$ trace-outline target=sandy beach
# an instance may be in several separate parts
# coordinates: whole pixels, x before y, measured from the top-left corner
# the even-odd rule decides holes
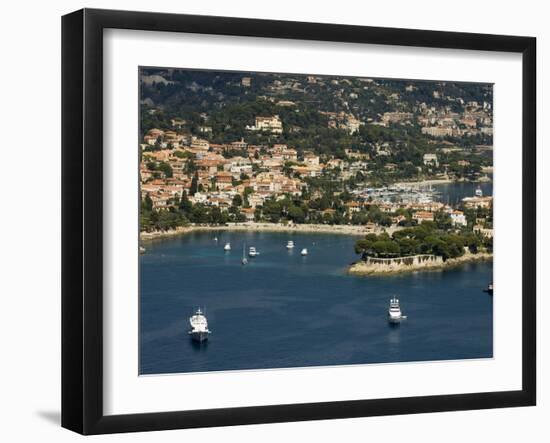
[[[361,236],[371,233],[379,234],[385,231],[390,235],[399,228],[394,226],[386,228],[379,228],[371,230],[362,225],[335,225],[313,224],[287,224],[265,223],[248,222],[246,223],[229,223],[226,225],[191,225],[167,231],[140,232],[140,240],[144,241],[181,235],[198,231],[254,231],[277,232],[321,233],[337,234]]]
[[[447,184],[455,182],[454,180],[450,179],[429,179],[427,180],[418,181],[406,182],[399,182],[395,183],[395,185],[402,186],[425,186],[441,184]]]
[[[428,179],[420,181],[402,182],[398,182],[394,185],[403,186],[421,186],[419,187],[434,185],[456,183],[465,183],[470,181],[466,179],[455,180],[447,178],[442,178],[438,179]],[[476,183],[484,183],[493,181],[487,176],[482,176],[477,180],[471,182]]]

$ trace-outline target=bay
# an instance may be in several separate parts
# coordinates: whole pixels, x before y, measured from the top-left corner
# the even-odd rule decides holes
[[[357,258],[352,249],[357,237],[332,234],[298,234],[224,231],[220,232],[197,232],[148,244],[146,253],[140,257],[140,374],[154,374],[400,362],[484,358],[492,357],[493,298],[482,291],[492,279],[492,263],[473,263],[449,270],[379,277],[357,277],[346,274],[346,266]],[[207,343],[198,345],[190,340],[188,318],[198,306],[205,310],[212,333]],[[390,298],[395,295],[401,300],[402,311],[409,318],[397,327],[387,322],[387,310]],[[262,254],[244,267],[241,263],[243,245],[256,247]],[[291,252],[285,248],[287,240],[293,240],[297,246]],[[231,242],[232,252],[223,252],[224,242]],[[309,256],[301,257],[300,249],[308,247]]]

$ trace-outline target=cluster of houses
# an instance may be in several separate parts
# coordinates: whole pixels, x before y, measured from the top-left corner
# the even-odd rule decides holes
[[[453,111],[450,106],[445,106],[441,108],[429,107],[425,105],[419,107],[420,114],[417,119],[418,123],[422,126],[421,130],[423,134],[438,138],[449,136],[454,137],[474,136],[482,134],[487,135],[493,135],[493,128],[491,110],[491,105],[485,101],[481,104],[474,101],[466,103],[461,99],[455,99],[460,101],[463,106],[464,111],[461,113]]]
[[[464,211],[459,210],[449,205],[434,201],[423,203],[419,202],[413,203],[407,203],[389,202],[375,199],[368,202],[369,206],[374,204],[379,208],[381,212],[386,213],[391,217],[392,224],[396,225],[408,219],[403,215],[397,215],[399,210],[404,209],[412,211],[412,220],[419,224],[426,222],[433,222],[437,213],[442,213],[448,215],[453,226],[458,228],[467,226],[468,222]],[[486,197],[466,197],[463,202],[467,208],[488,208],[492,203],[492,197],[488,196]],[[486,227],[488,221],[484,218],[477,218],[473,227],[473,231],[489,238],[493,238],[493,228]],[[367,202],[363,201],[352,201],[345,204],[348,212],[352,214],[362,210],[366,207]],[[379,227],[372,223],[367,223],[366,229],[373,232],[377,231]]]
[[[328,79],[316,76],[308,76],[304,79],[297,78],[276,79],[266,88],[270,93],[276,95],[292,92],[304,93],[307,85],[330,86],[335,99],[341,102],[348,112],[342,111],[338,112],[318,111],[328,119],[328,127],[347,130],[350,134],[356,133],[363,124],[387,126],[396,124],[407,125],[419,124],[423,134],[436,138],[473,136],[481,134],[493,135],[492,103],[485,101],[466,101],[460,97],[445,96],[442,91],[434,90],[432,95],[442,103],[437,106],[427,104],[423,102],[412,107],[411,112],[401,111],[386,112],[375,118],[354,115],[352,102],[357,99],[362,89],[367,90],[372,89],[376,95],[398,107],[402,98],[399,93],[384,94],[376,80],[366,78],[358,79],[362,85],[360,89],[348,79]],[[263,131],[280,135],[283,131],[283,125],[278,115],[273,116],[256,116],[254,125],[245,127],[250,131]],[[274,102],[279,106],[288,107],[296,106],[295,102],[287,100],[278,100],[273,96],[257,96],[266,100]],[[240,85],[248,89],[254,80],[251,76],[243,76]],[[412,92],[417,88],[411,84],[406,87],[406,92]]]
[[[227,144],[213,144],[205,137],[190,134],[181,130],[187,123],[181,119],[171,119],[172,129],[168,130],[153,128],[144,135],[141,147],[142,153],[140,167],[141,192],[142,198],[148,195],[153,202],[153,208],[158,209],[169,207],[177,196],[181,196],[184,190],[192,202],[218,206],[224,209],[229,207],[235,195],[247,193],[247,201],[252,209],[261,204],[268,198],[286,195],[299,195],[305,185],[303,177],[316,177],[328,170],[339,168],[339,178],[345,180],[367,168],[368,154],[347,150],[349,161],[335,158],[329,159],[322,163],[319,155],[309,151],[303,152],[299,160],[297,150],[284,144],[262,145],[253,145],[246,142],[243,138]],[[254,126],[247,126],[248,131],[265,131],[276,134],[282,132],[282,122],[278,116],[256,116]],[[192,180],[196,176],[199,192],[190,193]],[[166,173],[166,169],[158,166],[162,164],[168,165],[170,173]],[[342,121],[346,122],[349,117],[344,115]],[[205,127],[203,133],[211,128]]]
[[[353,134],[359,131],[360,126],[365,123],[356,118],[352,113],[340,112],[333,112],[319,111],[320,114],[326,116],[328,119],[328,128],[335,129],[342,129],[347,131],[348,133]]]
[[[263,205],[266,199],[283,197],[287,195],[299,196],[307,185],[303,179],[307,177],[316,177],[328,171],[338,170],[338,180],[346,180],[360,172],[368,174],[367,166],[370,159],[368,154],[350,149],[346,150],[347,160],[333,158],[323,161],[316,153],[306,151],[299,156],[297,150],[284,144],[254,145],[247,143],[244,138],[225,144],[211,143],[207,137],[193,135],[181,130],[186,124],[184,120],[172,119],[172,130],[152,128],[143,136],[140,169],[141,191],[142,198],[149,196],[155,209],[168,208],[185,193],[191,202],[219,208],[223,211],[229,210],[237,194],[247,201],[241,210],[248,220],[253,220],[256,208]],[[394,216],[398,209],[405,208],[413,211],[413,219],[420,223],[434,220],[434,214],[440,210],[448,213],[454,226],[467,226],[467,221],[463,212],[438,202],[397,204],[381,201],[376,203],[383,212],[393,215],[392,220],[396,225],[403,220],[404,216]],[[256,116],[254,126],[246,127],[250,131],[265,131],[276,134],[282,133],[282,122],[278,116]],[[329,121],[334,121],[338,127],[345,127],[351,132],[358,130],[360,122],[351,115],[343,113],[334,114],[328,113]],[[482,207],[487,208],[492,205],[491,197],[476,197],[464,199],[464,206],[468,208]],[[412,114],[403,112],[385,113],[381,120],[388,122],[406,122],[412,118]],[[349,217],[365,208],[367,202],[359,199],[346,203],[346,212]],[[425,165],[439,166],[437,154],[425,154],[423,160]],[[478,231],[490,236],[481,223],[478,227]],[[199,133],[207,133],[212,129],[206,126]]]
[[[147,195],[152,199],[154,209],[168,208],[185,191],[192,203],[199,203],[227,210],[231,205],[235,195],[247,196],[248,208],[242,208],[246,216],[253,218],[254,208],[262,204],[266,199],[283,195],[300,195],[304,183],[299,177],[318,176],[326,165],[321,164],[319,156],[307,151],[299,162],[297,150],[282,144],[275,144],[271,146],[262,146],[250,145],[242,139],[225,145],[211,143],[207,140],[194,136],[178,135],[175,131],[156,129],[150,129],[143,138],[140,168],[141,192],[143,198]],[[278,117],[271,120],[261,118],[256,120],[261,130],[277,130]],[[193,178],[197,180],[197,191],[190,194]],[[290,163],[293,174],[285,173],[284,167]],[[158,166],[162,164],[168,165],[170,173],[166,174],[166,169]],[[236,151],[243,155],[232,155]]]
[[[407,125],[412,125],[416,122],[420,125],[422,134],[435,138],[454,137],[468,137],[482,134],[487,135],[493,135],[493,124],[491,110],[491,104],[486,102],[480,103],[473,101],[465,103],[461,98],[446,97],[449,101],[458,101],[463,107],[463,112],[455,112],[450,104],[441,107],[429,106],[424,102],[414,107],[414,113],[398,111],[384,113],[377,119],[368,118],[365,123],[350,113],[340,112],[319,112],[328,117],[328,128],[346,129],[350,134],[357,132],[361,125],[367,124],[386,127],[394,124]],[[398,100],[399,96],[394,98]]]

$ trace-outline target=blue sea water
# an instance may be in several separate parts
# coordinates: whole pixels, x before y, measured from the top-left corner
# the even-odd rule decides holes
[[[458,183],[449,183],[433,185],[433,189],[440,194],[438,199],[443,203],[448,203],[454,205],[460,202],[461,199],[468,196],[473,196],[478,187],[482,190],[483,196],[493,196],[493,182],[487,182],[478,183],[474,182],[460,182]]]
[[[357,259],[352,248],[357,237],[331,234],[297,234],[254,232],[196,232],[185,236],[155,241],[147,245],[147,252],[140,257],[140,374],[152,374],[375,363],[458,359],[491,358],[493,353],[493,299],[482,291],[492,279],[492,263],[473,263],[449,270],[380,277],[349,276],[346,272],[347,265]],[[207,343],[197,346],[187,335],[189,317],[198,306],[205,309],[212,333]],[[397,296],[408,319],[398,326],[387,324],[387,308],[392,295]],[[241,263],[243,244],[256,247],[262,254],[244,267]],[[293,240],[297,246],[290,252],[285,248],[287,240]],[[223,252],[224,242],[231,242],[232,252]],[[300,249],[308,247],[309,256],[301,257]]]

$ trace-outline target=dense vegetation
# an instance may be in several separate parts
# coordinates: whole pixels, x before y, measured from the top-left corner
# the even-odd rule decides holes
[[[431,254],[442,256],[444,260],[461,256],[465,253],[465,248],[475,254],[481,249],[492,252],[492,239],[487,239],[471,231],[463,230],[450,231],[438,228],[437,222],[424,222],[419,225],[394,232],[391,237],[386,233],[378,234],[369,234],[363,239],[356,241],[355,252],[364,258],[368,256],[385,258],[409,256],[420,254]]]
[[[440,156],[440,164],[450,164],[449,171],[467,177],[480,171],[481,166],[492,165],[492,158],[481,156],[471,150],[475,145],[492,144],[492,137],[485,135],[456,138],[434,139],[421,133],[421,128],[415,121],[407,125],[393,124],[387,127],[373,125],[368,122],[379,120],[384,112],[403,111],[417,113],[420,102],[438,108],[445,106],[460,112],[464,109],[458,102],[445,100],[447,96],[492,103],[492,87],[484,84],[437,82],[416,82],[413,90],[406,89],[411,82],[403,80],[379,80],[372,82],[355,78],[325,78],[325,81],[311,84],[304,75],[255,74],[153,69],[142,70],[142,75],[157,76],[165,81],[141,83],[141,113],[140,129],[142,137],[151,128],[172,129],[171,118],[185,119],[185,131],[218,144],[230,143],[244,136],[249,144],[259,145],[286,144],[297,149],[300,157],[305,150],[311,150],[325,158],[346,158],[345,150],[349,148],[368,154],[377,161],[371,165],[373,182],[383,184],[396,179],[423,178],[416,176],[445,172],[443,167],[426,169],[421,158],[424,153],[437,151]],[[353,134],[344,129],[328,128],[329,117],[321,112],[341,112],[352,114],[366,124]],[[282,119],[284,131],[280,135],[248,131],[245,126],[253,125],[256,115],[276,115]],[[467,149],[465,153],[446,154],[439,150],[448,143]],[[389,155],[377,156],[377,149],[386,142],[390,146]],[[241,84],[241,78],[248,74],[252,79],[250,87],[244,88]],[[455,162],[464,158],[472,164],[468,167],[460,166]],[[398,164],[396,170],[384,171],[385,164]],[[292,106],[277,106],[281,100],[294,102]],[[206,125],[212,129],[211,133],[203,133],[200,128]],[[440,93],[441,98],[433,97],[436,90]],[[391,97],[398,93],[398,101]]]
[[[362,225],[370,222],[388,228],[399,215],[401,227],[416,229],[411,210],[401,209],[389,215],[370,202],[352,212],[347,205],[352,199],[352,191],[367,186],[382,186],[401,181],[415,181],[446,174],[458,179],[478,179],[483,167],[492,166],[492,152],[476,145],[492,145],[492,137],[487,135],[435,138],[423,134],[416,118],[428,107],[434,107],[434,113],[452,111],[463,113],[465,101],[492,104],[492,86],[487,84],[350,78],[340,77],[309,78],[305,75],[219,72],[148,68],[140,70],[140,132],[143,137],[150,129],[174,130],[187,139],[191,136],[208,139],[211,144],[226,144],[244,138],[249,145],[259,146],[254,158],[267,154],[267,148],[278,142],[297,149],[298,162],[303,161],[305,151],[315,151],[323,164],[333,158],[349,160],[343,170],[325,167],[320,176],[304,177],[293,170],[290,162],[284,165],[283,173],[290,177],[300,178],[304,186],[300,195],[276,195],[254,210],[254,221]],[[153,209],[152,199],[146,195],[141,203],[141,230],[165,230],[191,223],[221,224],[246,220],[242,208],[249,208],[248,194],[236,195],[228,209],[200,203],[192,204],[188,197],[198,192],[216,191],[216,184],[199,184],[195,154],[179,150],[172,154],[186,160],[184,170],[191,182],[188,192],[173,198],[164,209]],[[430,250],[439,250],[443,241],[445,256],[455,254],[458,247],[452,236],[457,234],[447,215],[437,214],[434,229],[429,238],[438,240]],[[407,243],[426,240],[420,230],[403,241],[393,237],[376,239],[378,246],[370,252],[378,254],[408,254]],[[247,126],[254,124],[255,116],[278,115],[283,123],[283,134],[246,130]],[[168,162],[155,160],[150,156],[145,165],[153,178],[173,178],[174,172]],[[384,112],[411,112],[415,118],[403,124],[376,125]],[[346,118],[352,115],[364,123],[352,134],[346,126]],[[140,156],[163,149],[160,136],[156,143],[143,146]],[[225,158],[250,155],[246,149],[223,150]],[[424,164],[423,155],[437,152],[438,165]],[[352,169],[349,148],[361,159],[360,165]],[[470,232],[476,217],[475,211],[466,211]],[[267,169],[256,161],[252,166],[252,175]],[[233,187],[248,178],[235,176]],[[249,87],[241,84],[245,75],[251,78]],[[490,214],[478,215],[492,225]]]
[[[218,207],[207,206],[202,204],[192,204],[185,192],[182,198],[175,197],[172,202],[173,205],[166,209],[161,209],[157,210],[153,209],[152,201],[147,194],[141,203],[140,220],[140,231],[165,231],[176,228],[179,226],[186,226],[190,223],[205,224],[217,224],[221,225],[231,222],[245,222],[245,217],[241,212],[238,203],[238,199],[234,199],[234,204],[230,207],[228,211],[223,211]]]

